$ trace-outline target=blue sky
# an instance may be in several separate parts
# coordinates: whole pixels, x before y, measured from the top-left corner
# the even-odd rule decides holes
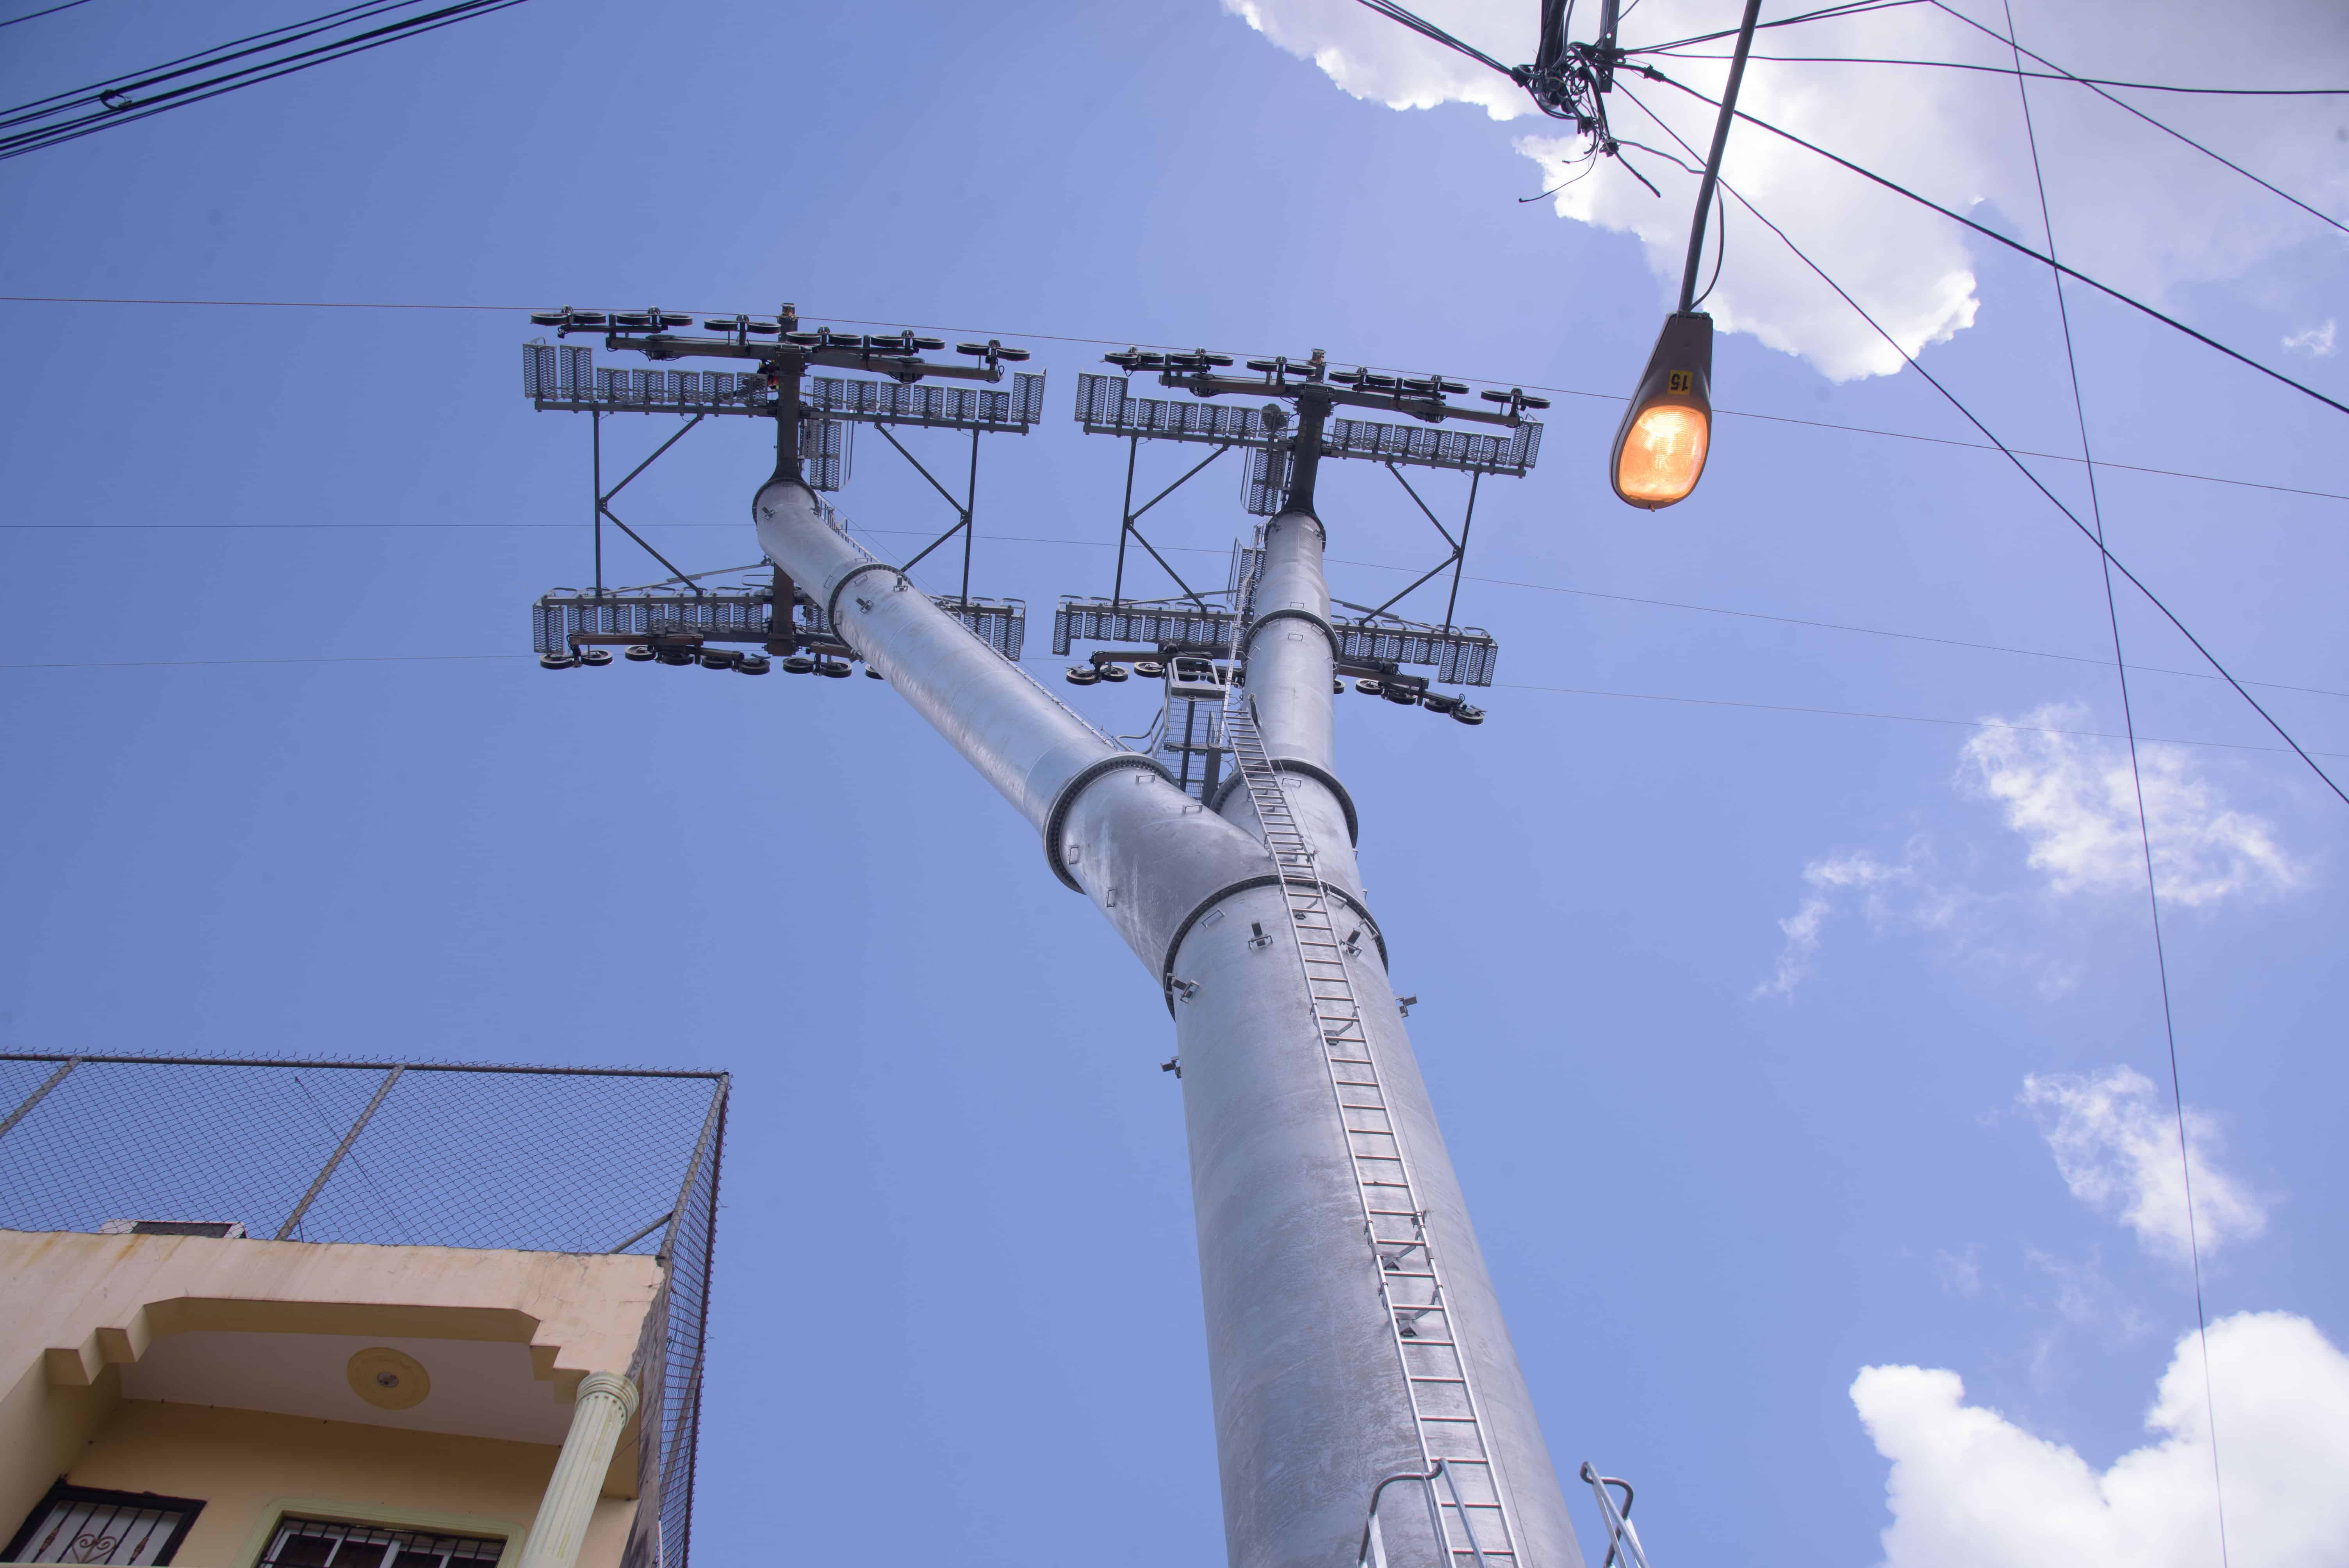
[[[1093,338],[1305,354],[1559,389],[1537,471],[1485,488],[1462,614],[1503,644],[1481,729],[1348,698],[1340,741],[1397,983],[1557,1461],[1632,1477],[1658,1563],[2004,1563],[2018,1496],[2075,1562],[2122,1561],[2140,1530],[2176,1563],[2206,1562],[2199,1427],[2147,1428],[2195,1308],[2159,1159],[2170,1080],[2131,816],[2110,795],[2121,722],[2095,553],[1995,453],[1830,428],[1971,437],[1915,374],[1865,375],[1869,349],[1733,211],[1714,387],[1724,416],[1699,495],[1653,516],[1611,500],[1602,452],[1668,299],[1651,238],[1686,222],[1678,186],[1652,221],[1620,180],[1561,218],[1511,125],[1459,101],[1402,113],[1276,45],[1345,55],[1342,12],[1057,6],[537,5],[0,167],[0,294],[744,310],[1001,333],[1050,372],[1048,423],[983,453],[975,590],[1027,599],[1037,655],[1056,593],[1107,590],[1123,453],[1067,418]],[[8,1048],[373,1054],[727,1067],[737,1074],[697,1547],[716,1563],[790,1537],[817,1553],[946,1548],[967,1561],[1197,1564],[1221,1552],[1184,1147],[1164,1008],[1105,926],[1043,872],[1030,832],[877,682],[747,681],[652,667],[545,675],[526,656],[530,600],[585,575],[586,427],[522,400],[516,313],[5,304],[6,790],[0,1039]],[[2134,689],[2147,748],[2180,1068],[2214,1212],[2204,1267],[2220,1422],[2238,1554],[2325,1562],[2349,1527],[2304,1467],[2344,1440],[2342,1065],[2342,805],[2215,681],[2146,672]],[[2105,302],[2075,296],[2072,319],[2099,456],[2291,490],[2100,471],[2112,544],[2338,778],[2349,772],[2343,418]],[[2316,352],[2349,279],[2338,232],[2071,105],[2041,122],[2058,219],[2193,325],[2346,398],[2344,359]],[[2044,272],[1734,151],[1730,171],[1913,329],[1927,365],[2016,445],[2078,449]],[[101,1],[0,32],[12,103],[296,16],[280,6]],[[1898,76],[1870,92],[1973,139],[1920,146],[1898,113],[1842,142],[2027,240],[2010,81],[1962,100]],[[738,422],[688,437],[619,510],[693,566],[744,562],[765,438]],[[1437,555],[1396,486],[1371,469],[1324,482],[1336,593],[1376,603]],[[2263,168],[2327,170],[2349,129],[2322,99],[2245,119],[2195,99],[2178,118]],[[946,526],[939,500],[875,440],[839,502],[884,547]],[[1152,534],[1213,581],[1244,516],[1226,467],[1166,504]],[[2064,64],[2204,79],[2181,7],[2168,52],[2049,16]],[[2288,5],[2255,13],[2306,86],[2349,80],[2337,21]],[[2192,648],[2124,595],[2131,662],[2196,672]],[[1124,731],[1148,722],[1138,693],[1070,694]],[[667,418],[606,427],[623,461],[671,432]],[[1506,58],[1530,53],[1530,20],[1478,14]],[[2078,464],[2041,462],[2050,487],[2085,507]],[[2349,213],[2337,170],[2299,194]]]

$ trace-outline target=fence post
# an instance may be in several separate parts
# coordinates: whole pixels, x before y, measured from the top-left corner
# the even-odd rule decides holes
[[[84,1059],[80,1056],[67,1058],[21,1103],[0,1125],[0,1136],[4,1136],[20,1121]]]
[[[274,1236],[274,1240],[284,1241],[290,1235],[395,1084],[407,1069],[404,1065],[392,1068],[305,1192]]]

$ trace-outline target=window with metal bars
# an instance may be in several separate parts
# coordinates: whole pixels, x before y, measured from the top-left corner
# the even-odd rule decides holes
[[[203,1505],[203,1501],[73,1487],[60,1480],[31,1512],[8,1544],[4,1560],[11,1563],[169,1564]]]
[[[505,1550],[505,1540],[482,1538],[288,1516],[283,1519],[257,1568],[493,1568]]]

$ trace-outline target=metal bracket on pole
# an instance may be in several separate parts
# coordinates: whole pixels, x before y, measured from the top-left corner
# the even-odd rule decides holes
[[[1072,640],[1157,641],[1161,654],[1200,641],[1221,645],[1240,605],[1216,609],[1177,573],[1138,526],[1142,517],[1228,450],[1246,449],[1247,510],[1260,517],[1312,507],[1317,471],[1327,459],[1369,459],[1386,468],[1447,542],[1447,557],[1354,624],[1331,627],[1341,662],[1435,663],[1442,681],[1489,685],[1495,651],[1489,634],[1455,623],[1468,540],[1483,476],[1523,477],[1537,461],[1543,426],[1526,415],[1548,404],[1519,388],[1479,394],[1493,408],[1453,404],[1448,398],[1467,387],[1437,376],[1419,377],[1334,368],[1319,352],[1304,360],[1249,360],[1254,377],[1224,373],[1232,357],[1206,353],[1150,353],[1131,349],[1103,356],[1129,375],[1085,374],[1080,379],[1074,417],[1088,433],[1123,437],[1130,447],[1112,590],[1106,599],[1065,594],[1055,617],[1054,653],[1066,654]],[[1209,444],[1216,450],[1137,509],[1133,502],[1140,443],[1144,439]],[[1400,470],[1406,466],[1464,470],[1472,480],[1461,535],[1454,537]],[[1196,609],[1174,610],[1170,600],[1127,600],[1124,584],[1128,537],[1138,541]],[[1443,626],[1418,626],[1389,614],[1392,605],[1449,568],[1453,577]],[[1433,427],[1449,420],[1506,427],[1498,435],[1329,417],[1338,407],[1393,408]],[[1190,392],[1187,400],[1133,397],[1131,376],[1154,370],[1161,384]],[[1268,397],[1276,400],[1256,407],[1206,401],[1223,396]]]
[[[600,488],[600,413],[591,411],[591,427],[596,430],[594,446],[596,492],[595,505],[597,526],[595,543],[595,579],[598,597],[603,593],[602,559],[600,522],[606,518],[673,574],[686,581],[697,595],[703,590],[608,508],[611,500],[701,422],[705,414],[698,414],[656,449],[607,492]]]
[[[1112,601],[1112,609],[1121,604],[1127,535],[1139,542],[1186,597],[1205,610],[1208,608],[1206,600],[1181,576],[1137,526],[1139,519],[1219,459],[1237,443],[1226,442],[1172,482],[1137,510],[1132,504],[1135,465],[1140,436],[1130,438],[1129,459]]]
[[[1024,605],[971,597],[979,435],[1026,432],[1042,418],[1045,377],[1041,371],[1011,373],[1008,390],[992,389],[1029,352],[993,341],[957,346],[978,363],[962,365],[923,357],[946,342],[905,332],[870,335],[805,327],[788,304],[771,321],[736,315],[703,322],[715,337],[680,335],[691,318],[663,311],[610,313],[565,309],[533,314],[537,325],[604,335],[606,350],[636,352],[656,362],[715,358],[742,366],[726,371],[598,368],[591,348],[536,341],[524,346],[523,390],[535,408],[591,414],[593,596],[560,590],[534,606],[533,643],[550,669],[612,662],[585,645],[646,640],[670,652],[637,655],[761,674],[769,667],[760,656],[696,652],[711,641],[753,641],[784,655],[803,645],[821,657],[853,656],[813,605],[814,624],[798,625],[796,590],[780,586],[750,624],[747,597],[706,588],[699,580],[713,573],[683,570],[616,514],[610,503],[630,482],[704,419],[716,415],[775,419],[779,463],[816,491],[838,490],[847,478],[850,432],[859,424],[874,426],[954,508],[956,524],[905,564],[909,568],[959,533],[964,540],[958,594],[936,600],[1005,656],[1017,659],[1024,630]],[[601,418],[623,411],[685,415],[687,422],[608,491],[602,483]],[[972,440],[965,491],[956,496],[896,438],[894,425],[969,431]],[[613,591],[605,583],[601,528],[608,520],[670,573],[667,584]],[[820,369],[869,372],[884,381],[810,374]],[[977,387],[930,385],[933,381],[984,383]]]
[[[966,496],[957,500],[883,424],[875,426],[877,432],[943,497],[958,516],[956,523],[897,569],[905,573],[959,531],[964,541],[960,599],[968,601],[971,564],[979,431],[971,432],[971,452]]]
[[[1454,577],[1443,628],[1445,633],[1451,632],[1480,482],[1482,472],[1473,471],[1461,536],[1455,541],[1422,497],[1393,463],[1384,465],[1445,542],[1450,552],[1447,557],[1377,607],[1367,612],[1371,616],[1380,615],[1448,567],[1453,568]]]

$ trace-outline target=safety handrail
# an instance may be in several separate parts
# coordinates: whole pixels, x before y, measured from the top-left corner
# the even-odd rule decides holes
[[[1356,1568],[1388,1568],[1382,1537],[1379,1525],[1379,1510],[1381,1497],[1388,1487],[1399,1481],[1410,1480],[1421,1482],[1427,1490],[1432,1513],[1433,1510],[1433,1477],[1442,1467],[1439,1460],[1430,1472],[1403,1472],[1383,1479],[1373,1488]]]
[[[1487,1558],[1478,1540],[1473,1520],[1444,1460],[1437,1459],[1427,1472],[1403,1472],[1385,1478],[1373,1488],[1356,1568],[1389,1568],[1379,1518],[1380,1500],[1386,1488],[1399,1481],[1418,1481],[1422,1486],[1435,1544],[1443,1554],[1442,1568],[1453,1568],[1450,1559],[1455,1554],[1443,1523],[1443,1510],[1446,1506],[1436,1491],[1435,1483],[1441,1479],[1451,1496],[1450,1506],[1458,1516],[1476,1568],[1488,1568]]]
[[[1614,1568],[1619,1560],[1628,1568],[1651,1568],[1636,1531],[1628,1519],[1633,1499],[1633,1490],[1628,1480],[1599,1475],[1589,1462],[1582,1463],[1579,1478],[1593,1487],[1609,1535],[1609,1549],[1601,1568]],[[1608,1488],[1619,1487],[1624,1497],[1619,1510]]]

